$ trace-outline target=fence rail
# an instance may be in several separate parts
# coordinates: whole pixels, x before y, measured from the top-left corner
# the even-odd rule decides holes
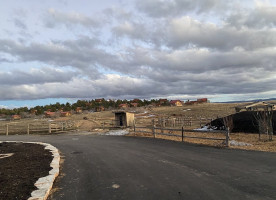
[[[156,127],[154,124],[152,127],[143,127],[135,126],[135,124],[133,129],[134,131],[135,136],[137,132],[138,133],[146,133],[151,134],[155,139],[156,135],[163,135],[167,136],[180,137],[182,138],[182,142],[184,142],[185,138],[189,138],[198,139],[208,140],[225,141],[226,146],[229,147],[230,143],[229,145],[230,138],[229,135],[229,130],[225,131],[207,131],[191,130],[185,129],[185,131],[183,126],[181,129],[171,128]],[[185,135],[185,133],[221,133],[225,135],[225,137],[223,138],[209,137],[193,136]],[[163,132],[165,131],[168,131],[168,133]],[[177,132],[181,134],[176,134]]]
[[[214,119],[210,118],[203,117],[199,117],[193,118],[195,117],[191,117],[185,116],[187,117],[162,117],[158,118],[156,126],[159,127],[180,127],[184,126],[187,127],[191,127],[195,125],[200,127],[206,124],[211,123],[211,121]]]
[[[48,123],[39,123],[32,124],[34,123],[29,123],[25,125],[10,123],[5,124],[0,127],[0,134],[6,134],[4,135],[15,134],[23,134],[42,133],[55,133],[73,130],[75,130],[75,126],[73,122],[52,122]]]

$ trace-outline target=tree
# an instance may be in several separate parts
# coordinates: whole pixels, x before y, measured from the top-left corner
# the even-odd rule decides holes
[[[255,113],[254,111],[254,116],[257,122],[259,131],[259,141],[261,138],[261,134],[267,134],[269,138],[269,141],[272,141],[273,132],[273,128],[272,123],[273,112],[272,108],[268,107],[261,111],[259,110],[258,109]]]
[[[230,116],[223,117],[223,121],[224,125],[228,130],[229,128],[229,133],[231,133],[234,127],[233,119],[233,115],[228,115]]]

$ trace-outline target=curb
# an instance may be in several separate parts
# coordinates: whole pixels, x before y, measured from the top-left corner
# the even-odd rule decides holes
[[[31,193],[31,197],[26,200],[46,200],[48,197],[52,188],[55,178],[59,175],[59,171],[60,155],[57,148],[47,143],[38,142],[34,142],[14,141],[1,141],[0,143],[3,142],[23,143],[39,144],[45,146],[45,149],[50,151],[52,153],[53,157],[53,159],[50,165],[52,168],[53,169],[49,171],[49,175],[48,176],[39,178],[34,185],[39,188]]]

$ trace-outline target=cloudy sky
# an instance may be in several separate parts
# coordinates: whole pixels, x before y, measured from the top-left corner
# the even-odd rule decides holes
[[[214,101],[246,100],[247,99],[276,97],[276,0],[266,0],[159,0],[49,0],[45,1],[31,0],[10,0],[0,2],[0,105],[9,107],[71,101],[84,98],[88,99],[101,98],[125,99],[142,98],[163,98],[187,100],[202,97],[207,97]]]

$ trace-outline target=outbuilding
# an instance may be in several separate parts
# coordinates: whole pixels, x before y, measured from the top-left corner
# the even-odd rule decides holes
[[[115,116],[115,124],[116,126],[125,127],[129,127],[134,125],[134,113],[127,112],[123,111],[116,111],[114,112]]]

